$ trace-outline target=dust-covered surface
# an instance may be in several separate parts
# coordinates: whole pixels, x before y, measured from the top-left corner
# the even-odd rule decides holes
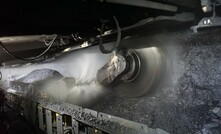
[[[30,73],[27,75],[21,78],[17,79],[15,77],[15,80],[10,82],[10,89],[14,89],[15,90],[17,94],[23,94],[24,96],[31,95],[36,95],[35,92],[42,88],[43,84],[51,81],[55,81],[63,78],[63,76],[58,72],[54,70],[46,69],[38,69],[40,70],[35,70]]]
[[[153,36],[149,44],[158,44],[164,53],[167,63],[167,71],[158,88],[152,90],[151,94],[137,98],[127,98],[114,95],[116,94],[110,95],[105,94],[106,99],[98,98],[96,94],[94,97],[100,99],[100,103],[90,108],[94,110],[137,122],[145,124],[152,128],[159,128],[173,134],[199,133],[206,134],[217,134],[221,133],[221,44],[220,31],[215,31],[198,34],[194,34],[188,31],[178,33],[171,33],[164,36],[160,35]],[[63,81],[64,77],[53,86],[49,86],[46,91],[56,98],[60,98],[61,100],[72,99],[67,102],[73,103],[77,101],[76,98],[82,101],[91,102],[93,98],[89,97],[99,89],[94,90],[90,86],[78,87],[78,86],[71,88],[76,81],[73,79]],[[42,73],[37,73],[35,72],[25,79],[20,79],[26,85],[31,85],[27,83],[33,78],[33,82],[38,84],[25,88],[26,89],[32,89],[32,86],[39,87],[40,84],[44,79],[57,77],[57,73],[50,71],[46,75],[44,69]],[[39,74],[47,77],[42,78],[35,79]],[[63,89],[59,92],[55,92],[56,89]],[[27,90],[28,94],[32,90]],[[62,76],[58,75],[60,80]],[[75,91],[81,91],[79,94]],[[68,94],[60,94],[64,92]],[[70,88],[73,90],[68,90]]]
[[[170,57],[167,74],[164,79],[162,85],[152,94],[139,98],[109,97],[104,101],[92,108],[94,109],[109,114],[134,121],[145,124],[152,128],[159,128],[173,134],[184,134],[188,133],[207,134],[217,134],[221,133],[221,47],[220,32],[216,32],[212,33],[204,33],[199,35],[195,35],[187,33],[173,35],[172,42],[177,45],[172,45],[170,54],[165,56]]]

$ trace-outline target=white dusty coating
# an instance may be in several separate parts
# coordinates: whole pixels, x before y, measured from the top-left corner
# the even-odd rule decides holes
[[[0,68],[3,77],[1,81],[0,81],[2,86],[9,91],[17,92],[21,92],[25,95],[29,95],[33,93],[43,95],[41,96],[56,98],[62,101],[66,101],[70,102],[74,104],[84,105],[85,104],[90,103],[97,99],[107,91],[96,82],[96,74],[99,69],[106,64],[110,57],[110,54],[102,54],[99,50],[97,46],[94,47],[92,47],[85,49],[79,50],[69,53],[59,57],[53,61],[47,63],[27,65],[19,66],[11,68]],[[11,84],[13,80],[18,82],[25,83],[29,86],[24,88],[28,90],[26,90],[21,86],[14,86],[15,89],[12,89]],[[69,84],[72,83],[71,86],[67,86],[65,78],[69,78]],[[46,82],[43,83],[41,82],[47,79],[51,79]],[[33,87],[35,91],[30,91]],[[35,93],[39,91],[41,93]]]

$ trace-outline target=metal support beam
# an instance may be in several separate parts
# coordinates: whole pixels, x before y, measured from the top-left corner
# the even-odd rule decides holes
[[[38,116],[39,124],[39,128],[43,131],[44,131],[44,127],[43,118],[43,108],[39,106],[38,107]]]
[[[176,12],[178,8],[175,6],[164,4],[151,1],[143,0],[107,0],[105,1],[111,3],[120,4],[134,6],[149,8],[161,10],[171,11],[172,12]]]
[[[52,134],[53,133],[52,126],[52,115],[50,110],[46,110],[46,122],[47,130],[47,134]]]
[[[31,112],[32,110],[31,115],[31,120],[33,124],[36,124],[36,112],[37,104],[34,102],[31,103],[32,107]]]
[[[72,126],[73,128],[72,133],[75,134],[79,134],[79,125],[77,121],[76,122],[75,118],[72,118]]]
[[[63,134],[63,122],[62,115],[56,113],[56,122],[57,130],[57,134]]]
[[[94,130],[92,127],[87,127],[87,134],[94,134],[95,131]]]

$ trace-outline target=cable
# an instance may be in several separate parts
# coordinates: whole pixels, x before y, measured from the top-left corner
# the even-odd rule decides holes
[[[74,128],[70,126],[66,127],[64,129],[64,134],[66,134]]]
[[[44,38],[43,37],[43,41],[47,47],[48,46],[50,45],[50,41],[48,44]]]
[[[119,23],[116,17],[114,15],[113,18],[116,24],[117,28],[117,34],[118,32],[116,43],[112,49],[110,50],[106,50],[104,46],[103,45],[103,38],[102,36],[104,29],[105,24],[104,21],[101,27],[100,35],[99,42],[99,47],[101,51],[101,52],[105,54],[110,53],[114,51],[117,51],[119,45],[121,40],[121,29],[119,25]]]
[[[213,16],[211,17],[215,18],[216,16],[216,6],[220,6],[221,5],[220,1],[216,0],[213,4],[212,2],[213,8]]]
[[[4,51],[8,54],[14,58],[25,61],[32,61],[36,60],[48,52],[48,51],[52,46],[58,36],[59,35],[55,35],[55,36],[49,44],[48,42],[48,47],[40,54],[34,57],[28,58],[22,58],[17,56],[12,53],[5,47],[1,41],[0,40],[0,44]]]
[[[0,70],[0,80],[2,80],[2,72]]]

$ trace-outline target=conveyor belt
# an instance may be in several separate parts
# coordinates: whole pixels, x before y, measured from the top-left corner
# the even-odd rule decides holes
[[[74,105],[62,102],[58,102],[54,100],[50,100],[41,98],[23,98],[11,93],[6,93],[7,95],[9,105],[13,107],[17,106],[18,107],[22,107],[18,112],[23,113],[24,117],[31,122],[36,125],[44,132],[48,134],[56,133],[59,134],[67,132],[74,134],[84,133],[87,134],[96,134],[94,133],[107,134],[113,133],[122,134],[167,134],[166,132],[160,129],[152,129],[145,125],[113,116],[107,114],[84,108]],[[22,102],[22,106],[19,106],[20,102],[19,104],[16,100],[19,98]]]

